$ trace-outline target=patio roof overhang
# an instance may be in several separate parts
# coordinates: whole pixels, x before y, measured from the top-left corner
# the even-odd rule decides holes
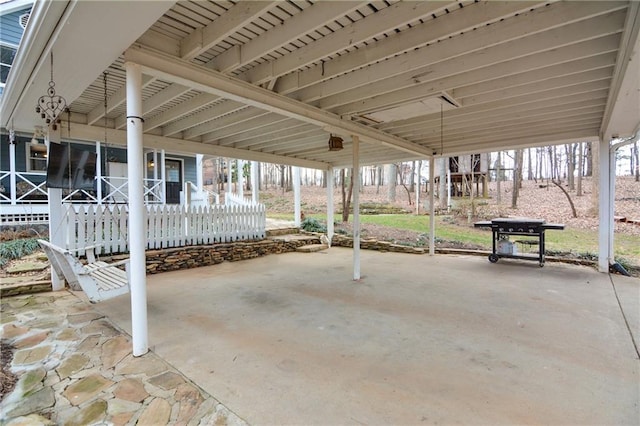
[[[110,143],[125,143],[125,60],[143,65],[144,145],[186,151],[326,169],[351,164],[350,135],[360,136],[360,163],[380,163],[437,156],[632,135],[639,127],[638,52],[639,2],[486,2],[482,1],[428,2],[278,2],[194,2],[67,2],[36,2],[15,65],[22,72],[12,73],[1,102],[2,127],[28,131],[43,123],[34,110],[37,99],[45,93],[52,73],[48,58],[53,51],[56,91],[70,103],[71,138],[104,139],[105,126]],[[344,151],[328,151],[328,133],[340,134],[346,141]],[[107,72],[107,106],[105,115],[103,70]]]

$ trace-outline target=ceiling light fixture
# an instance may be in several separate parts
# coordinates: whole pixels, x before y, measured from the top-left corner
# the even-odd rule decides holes
[[[343,139],[337,136],[330,134],[330,137],[328,141],[329,147],[329,151],[339,151],[343,149]]]

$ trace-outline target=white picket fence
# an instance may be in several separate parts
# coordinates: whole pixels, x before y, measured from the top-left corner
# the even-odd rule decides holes
[[[147,205],[147,249],[157,249],[258,239],[265,238],[266,214],[264,204],[256,205],[216,205],[185,208],[178,205]],[[128,211],[126,205],[72,205],[67,207],[61,228],[64,235],[66,249],[77,250],[82,255],[82,248],[96,244],[101,246],[104,254],[128,252]]]

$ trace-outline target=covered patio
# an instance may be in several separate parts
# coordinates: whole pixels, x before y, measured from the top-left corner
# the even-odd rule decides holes
[[[147,350],[147,280],[145,274],[143,148],[262,161],[325,170],[414,159],[429,159],[432,183],[435,157],[546,144],[592,141],[600,153],[593,165],[599,180],[600,247],[598,268],[605,273],[613,261],[613,138],[637,138],[640,127],[639,50],[640,3],[633,1],[607,2],[494,2],[465,0],[436,2],[188,1],[142,1],[108,2],[38,1],[34,5],[16,58],[0,103],[1,126],[8,132],[28,132],[44,123],[34,107],[54,84],[56,94],[66,98],[68,110],[56,116],[47,132],[47,141],[80,140],[127,146],[129,217],[131,261],[131,307],[134,356],[143,355]],[[358,173],[354,174],[354,241],[352,273],[340,273],[340,281],[380,276],[374,263],[360,269],[358,218]],[[450,286],[461,286],[470,274],[456,278],[451,271],[468,267],[463,260],[442,276]],[[344,139],[344,150],[328,150],[331,136]],[[52,211],[50,236],[55,243],[59,215]],[[50,205],[59,205],[61,189],[49,189]],[[331,237],[333,201],[328,190],[328,232]],[[159,349],[157,323],[154,317],[151,345]],[[167,314],[172,311],[155,301],[148,306]],[[317,274],[320,282],[330,279],[323,270]],[[385,274],[393,274],[397,266],[389,263]],[[442,259],[428,259],[429,268]],[[281,274],[274,264],[269,274]]]
[[[601,274],[590,268],[553,263],[544,267],[516,261],[489,264],[484,257],[454,256],[419,256],[366,251],[361,254],[367,267],[361,282],[353,283],[350,278],[350,249],[332,248],[327,252],[310,254],[293,253],[151,276],[148,280],[150,336],[153,351],[243,419],[252,424],[637,424],[640,393],[638,354],[633,342],[640,339],[639,295],[637,279]],[[125,296],[93,306],[126,332],[132,332],[130,307]]]

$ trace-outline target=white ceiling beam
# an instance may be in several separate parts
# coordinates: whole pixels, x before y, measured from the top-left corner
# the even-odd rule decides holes
[[[451,95],[456,98],[463,98],[480,94],[492,92],[509,87],[513,87],[544,80],[558,76],[575,74],[581,72],[613,66],[615,64],[616,52],[608,52],[599,55],[548,66],[543,68],[526,71],[517,74],[507,75],[499,74],[494,78],[489,80],[481,79],[464,86],[457,87],[451,91]]]
[[[149,28],[136,42],[148,47],[176,57],[180,57],[180,41],[165,34],[159,32],[152,28]]]
[[[190,131],[203,123],[209,122],[217,117],[239,110],[244,109],[246,106],[239,102],[224,100],[208,108],[189,115],[189,116],[181,120],[172,123],[162,128],[162,132],[163,136],[170,136],[186,130],[186,131]],[[193,132],[188,136],[184,135],[184,137],[188,139],[192,137],[198,136],[203,133],[197,134]]]
[[[358,8],[362,3],[355,1],[326,1],[316,3],[293,16],[282,24],[271,29],[245,44],[236,46],[222,53],[210,61],[206,66],[224,73],[243,66],[299,38],[304,35],[313,31]]]
[[[525,113],[530,110],[560,107],[571,105],[584,106],[601,103],[602,99],[607,97],[608,90],[600,90],[593,92],[580,93],[551,99],[538,100],[533,102],[520,104],[520,105],[509,104],[497,106],[497,104],[487,104],[446,111],[442,118],[440,113],[430,114],[419,117],[388,123],[378,126],[384,130],[399,129],[416,124],[426,125],[429,123],[440,126],[441,121],[446,125],[449,121],[458,119],[469,120],[490,118],[502,114],[512,114],[516,111],[522,111]]]
[[[257,66],[241,74],[239,78],[255,84],[260,84],[312,63],[320,59],[338,52],[346,48],[360,43],[426,16],[443,9],[451,4],[443,2],[404,2],[395,4],[348,25],[281,58]]]
[[[232,145],[238,147],[236,144],[243,143],[254,138],[259,138],[264,135],[268,135],[282,129],[298,126],[305,124],[296,120],[270,113],[259,118],[243,123],[243,129],[238,133],[230,136],[219,138],[214,142],[220,145],[227,146]],[[257,124],[258,120],[263,120],[263,123]]]
[[[145,121],[144,126],[144,132],[148,132],[167,123],[177,120],[192,112],[221,99],[220,97],[206,93],[202,93],[188,100]]]
[[[520,3],[514,2],[481,2],[454,9],[450,13],[398,33],[389,35],[364,49],[359,49],[324,62],[322,67],[316,66],[310,69],[295,72],[281,77],[274,90],[285,95],[294,91],[329,79],[367,65],[386,59],[391,58],[401,52],[421,47],[453,34],[458,34],[492,20],[510,16],[517,12],[536,5],[535,2]],[[301,99],[306,96],[295,96]]]
[[[225,13],[207,26],[198,28],[193,32],[182,40],[180,44],[180,57],[185,60],[191,60],[210,49],[269,10],[277,5],[278,1],[240,1],[234,5]]]
[[[363,68],[342,76],[336,77],[323,83],[295,92],[292,97],[307,102],[376,82],[401,74],[415,77],[416,81],[423,82],[456,73],[457,67],[462,66],[466,69],[483,67],[507,59],[514,59],[538,52],[621,31],[624,21],[625,10],[612,13],[603,19],[577,21],[567,25],[557,26],[564,22],[555,15],[547,15],[537,10],[465,33]],[[569,10],[559,16],[566,17],[569,13],[573,19],[581,14],[587,14],[582,7],[577,7],[572,3],[568,3]],[[475,63],[472,67],[464,63],[465,58],[473,59]],[[592,2],[586,9],[595,4],[603,9],[602,2]],[[540,10],[546,12],[553,8],[553,4]],[[527,14],[532,14],[532,19],[526,20]]]
[[[262,109],[320,126],[328,126],[343,134],[350,135],[354,134],[359,135],[362,140],[385,144],[408,152],[412,152],[418,155],[430,155],[430,150],[423,147],[418,147],[410,142],[360,124],[345,120],[335,115],[253,85],[205,68],[194,65],[170,56],[155,52],[150,52],[138,47],[132,47],[125,52],[125,60],[140,64],[146,73],[178,83],[186,85],[198,90],[218,95]]]
[[[433,93],[431,88],[428,84],[414,87],[405,88],[389,94],[374,97],[370,99],[334,109],[331,111],[337,114],[366,114],[366,113],[389,108],[409,102],[423,99]],[[526,99],[521,96],[516,96],[502,102],[516,105],[515,104],[522,102]],[[541,98],[548,95],[547,90],[536,94],[532,94],[528,96],[527,101],[531,101],[535,98]],[[455,111],[477,104],[467,101],[467,104]],[[608,81],[597,84],[598,87],[608,87]],[[499,99],[494,102],[501,102]],[[357,107],[358,111],[354,111]]]
[[[526,125],[532,122],[538,122],[553,119],[561,119],[565,118],[570,119],[584,115],[601,114],[604,109],[604,102],[599,105],[588,105],[581,108],[573,108],[568,110],[563,107],[562,110],[558,108],[545,111],[541,109],[537,110],[530,110],[507,116],[501,114],[497,116],[492,120],[486,119],[466,120],[462,120],[454,124],[450,123],[446,126],[441,126],[433,125],[397,132],[393,132],[393,134],[412,140],[417,140],[421,138],[435,137],[439,140],[444,130],[448,134],[458,132],[463,132],[470,129],[475,130],[480,130],[492,128],[497,128],[515,123],[519,125]]]
[[[559,112],[589,107],[597,105],[603,105],[606,100],[606,93],[597,93],[596,96],[582,94],[571,96],[566,98],[514,106],[485,111],[477,111],[471,116],[463,114],[453,115],[448,111],[441,116],[440,114],[427,114],[422,116],[380,124],[375,126],[383,129],[387,132],[392,133],[415,130],[419,132],[421,128],[450,123],[455,124],[461,122],[473,122],[473,120],[483,121],[494,117],[497,115],[506,119],[517,119],[532,114],[543,114],[548,111],[551,112]]]
[[[272,154],[281,155],[285,154],[287,152],[303,153],[307,155],[305,152],[311,143],[319,143],[320,139],[328,151],[330,146],[326,144],[329,139],[326,133],[325,134],[322,130],[314,129],[296,135],[283,137],[269,143],[260,144],[250,148],[251,151],[255,151],[268,152]],[[305,147],[299,151],[295,150],[296,147]]]
[[[478,111],[474,114],[453,116],[448,115],[435,117],[434,115],[421,117],[423,120],[416,121],[396,122],[394,127],[387,127],[387,131],[399,136],[406,135],[407,140],[412,138],[408,136],[420,135],[427,129],[431,129],[450,128],[458,126],[470,126],[497,121],[518,121],[530,117],[543,116],[549,113],[561,115],[569,111],[577,111],[589,108],[602,108],[606,101],[606,91],[600,91],[594,95],[590,93],[570,96],[562,99],[546,100],[532,103],[506,107],[485,111]]]
[[[601,118],[601,113],[579,116],[567,117],[536,121],[510,123],[505,125],[499,125],[489,128],[470,128],[463,131],[456,129],[452,132],[446,133],[446,142],[450,143],[468,138],[480,138],[498,135],[501,137],[523,133],[530,134],[536,134],[542,131],[556,130],[563,130],[567,128],[574,128],[577,126],[581,128],[598,126]],[[431,135],[433,136],[416,139],[416,142],[420,143],[436,145],[440,143],[440,139],[438,135]]]
[[[551,132],[546,134],[532,135],[524,135],[517,137],[497,138],[473,139],[444,146],[443,155],[451,155],[462,152],[464,153],[510,149],[521,147],[536,146],[541,146],[559,143],[558,141],[564,141],[583,142],[597,138],[597,127],[572,129],[567,131],[555,132]],[[439,149],[437,155],[441,155]]]
[[[608,86],[613,74],[613,66],[609,67],[583,72],[572,75],[556,77],[544,80],[492,92],[460,98],[458,100],[462,106],[472,105],[477,104],[524,95],[541,92],[552,89],[557,89],[583,83],[606,80]]]
[[[175,99],[190,91],[188,87],[176,84],[172,84],[144,101],[142,104],[142,112],[143,116],[162,106],[162,105]],[[126,127],[126,112],[115,119],[116,128],[120,129]]]
[[[629,4],[629,11],[625,25],[625,29],[618,54],[618,58],[613,81],[610,92],[606,110],[603,117],[601,129],[601,135],[611,134],[609,128],[614,110],[629,64],[633,61],[635,67],[630,69],[633,74],[632,81],[638,82],[638,73],[640,69],[638,65],[638,48],[640,45],[640,3],[636,1]],[[640,111],[638,104],[639,97],[637,87],[630,88],[631,93],[636,89],[634,93],[635,103],[632,107],[635,112]],[[630,126],[628,131],[637,131],[640,124],[637,116],[630,119],[635,123],[634,130]]]
[[[108,114],[126,102],[126,85],[123,85],[107,98],[107,114]],[[104,117],[105,111],[104,103],[97,106],[87,114],[87,122],[90,126],[96,123],[96,122]],[[141,83],[143,89],[156,80],[150,76],[142,75],[142,85]]]
[[[184,131],[183,136],[187,139],[189,139],[203,135],[214,133],[230,126],[238,126],[236,125],[267,114],[269,112],[256,108],[247,107],[239,102],[229,101],[230,104],[235,104],[236,108],[227,107],[228,113],[215,115],[220,117],[192,127]]]
[[[547,43],[524,45],[511,44],[500,49],[492,48],[442,62],[411,72],[376,82],[376,97],[363,101],[353,102],[328,109],[338,114],[350,114],[374,110],[385,107],[388,97],[398,100],[403,98],[403,93],[409,95],[408,99],[418,99],[418,85],[421,89],[421,96],[426,96],[434,91],[429,88],[448,90],[460,85],[466,85],[473,81],[511,75],[527,70],[540,68],[551,65],[616,50],[620,34],[613,34],[593,40],[579,41],[575,44],[559,47],[550,44],[555,38],[550,34],[549,39],[542,35],[538,39],[544,39]],[[364,96],[367,85],[344,93],[344,98],[356,98]],[[330,99],[334,105],[341,97],[336,95]],[[329,101],[320,100],[319,106],[324,108],[324,103]],[[575,32],[570,32],[566,35],[571,39],[568,34],[579,35]],[[438,81],[448,77],[448,80]]]
[[[249,138],[246,138],[231,145],[236,148],[245,148],[256,149],[255,145],[270,141],[290,135],[294,136],[306,132],[313,130],[318,130],[318,127],[291,119],[291,122],[288,126],[284,125],[280,127],[277,131],[265,132],[260,135]],[[225,146],[230,146],[229,142],[222,143],[222,139],[219,144]]]
[[[352,114],[389,108],[393,103],[402,103],[404,99],[421,99],[473,83],[512,76],[525,71],[534,70],[596,55],[615,51],[619,42],[619,34],[614,34],[593,40],[580,42],[570,46],[566,46],[496,63],[487,63],[483,52],[475,52],[463,58],[457,58],[423,69],[422,73],[431,72],[428,80],[422,81],[416,77],[414,73],[402,74],[376,83],[376,96],[372,97],[366,90],[371,86],[364,86],[314,102],[315,106],[340,114]]]
[[[229,147],[223,147],[156,135],[143,134],[143,147],[151,149],[163,149],[171,153],[194,154],[202,154],[210,156],[217,156],[290,165],[322,170],[326,170],[332,165],[329,163],[297,158],[292,158],[265,153],[237,149]],[[62,137],[81,141],[100,140],[104,138],[105,130],[101,127],[72,123],[72,138],[66,133],[67,123],[63,121],[61,125]],[[107,129],[107,136],[110,144],[127,147],[127,134],[125,130]]]
[[[273,113],[267,113],[248,120],[237,123],[204,135],[203,136],[203,141],[210,143],[219,144],[219,141],[228,138],[237,137],[242,138],[245,132],[256,131],[260,131],[264,126],[271,125],[277,126],[281,122],[292,119]]]

